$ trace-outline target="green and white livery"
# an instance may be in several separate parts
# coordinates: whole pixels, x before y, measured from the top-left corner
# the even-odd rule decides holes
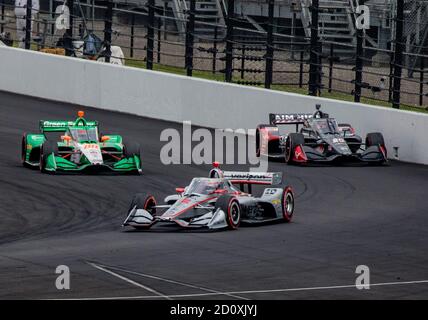
[[[66,172],[86,172],[113,171],[123,173],[133,173],[142,174],[141,153],[140,146],[136,143],[125,143],[120,135],[106,135],[100,136],[98,130],[98,121],[85,121],[83,111],[78,111],[78,117],[75,121],[51,120],[40,120],[40,133],[27,133],[23,135],[22,142],[22,151],[21,156],[23,165],[29,167],[39,167],[41,172],[49,173],[53,173],[61,171]],[[52,140],[47,134],[54,132],[63,133],[58,141]]]

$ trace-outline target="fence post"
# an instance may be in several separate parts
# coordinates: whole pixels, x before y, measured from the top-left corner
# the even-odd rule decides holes
[[[245,75],[245,70],[244,72],[245,66],[245,60],[246,62],[245,56],[246,52],[246,48],[245,44],[242,44],[241,53],[241,79],[244,79]]]
[[[403,54],[403,37],[404,15],[404,0],[397,0],[396,24],[395,41],[394,67],[393,99],[392,107],[397,109],[400,107],[401,85],[402,70]]]
[[[363,46],[364,42],[364,31],[362,27],[357,26],[356,37],[357,35],[356,56],[355,65],[354,96],[354,102],[361,102],[362,80],[363,58],[364,50]],[[360,5],[364,5],[364,0],[359,2],[362,4]]]
[[[154,40],[154,19],[155,13],[154,8],[155,4],[155,0],[149,0],[147,1],[148,9],[148,18],[147,35],[146,56],[146,68],[150,70],[154,69],[153,68],[153,62]]]
[[[105,51],[105,61],[106,63],[110,63],[111,53],[111,47],[112,31],[113,11],[113,2],[114,1],[110,0],[107,3],[107,7],[105,15],[104,39]]]
[[[25,32],[26,30],[25,37],[25,49],[30,49],[31,45],[31,35],[32,29],[31,31],[32,21],[32,0],[27,0],[26,5],[26,23]]]
[[[302,49],[300,52],[300,59],[299,76],[299,88],[302,88],[303,86],[303,78],[304,64],[303,66],[304,58],[304,52]]]
[[[215,74],[216,72],[216,68],[217,50],[217,44],[218,30],[218,26],[216,25],[214,29],[214,34],[213,51],[212,69],[212,73]]]
[[[134,43],[135,25],[135,16],[136,15],[132,14],[131,21],[131,26],[130,47],[130,57],[133,58],[134,54]]]
[[[424,78],[425,60],[422,56],[421,60],[420,71],[420,90],[419,101],[419,105],[422,106],[423,104],[424,90],[423,92],[424,86]]]
[[[274,12],[274,0],[269,0],[268,6],[268,15],[267,38],[266,48],[265,65],[265,88],[270,88],[272,83],[273,75],[273,57],[274,53],[273,44],[273,34]]]
[[[390,54],[390,63],[389,80],[389,93],[388,102],[392,103],[392,99],[393,83],[393,76],[394,68],[393,64],[394,58],[394,52],[391,51]]]
[[[318,95],[321,96],[321,91],[323,86],[322,82],[323,78],[323,66],[322,62],[323,56],[322,54],[323,50],[323,46],[321,42],[318,42],[318,48],[317,52],[319,53],[318,56],[318,71],[317,78],[318,82],[317,83]]]
[[[332,91],[332,87],[333,75],[334,51],[334,46],[332,42],[330,45],[329,68],[329,75],[328,92],[331,93]]]
[[[186,23],[186,28],[185,51],[185,65],[187,76],[192,76],[193,67],[194,39],[195,17],[195,6],[196,0],[190,0],[190,8],[188,16]]]
[[[2,22],[4,21],[5,13],[5,5],[4,0],[2,0],[1,9],[1,18]],[[1,24],[1,33],[5,32],[4,31],[4,26],[5,25]]]
[[[161,45],[162,29],[161,31],[162,26],[162,22],[161,18],[158,18],[158,22],[157,43],[157,63],[159,64],[161,61]]]
[[[228,0],[227,11],[226,23],[227,27],[226,34],[226,57],[225,74],[225,78],[226,82],[230,82],[232,81],[233,65],[233,39],[234,9],[234,4],[235,4],[234,0]]]
[[[316,96],[318,91],[318,75],[319,69],[318,65],[319,57],[318,59],[319,53],[318,37],[319,5],[319,0],[313,0],[311,7],[311,15],[312,19],[311,26],[311,31],[310,54],[310,60],[309,83],[309,95]]]
[[[74,18],[74,0],[67,0],[67,6],[69,9],[70,16],[69,19],[69,27],[66,31],[68,36],[72,39],[73,37]]]

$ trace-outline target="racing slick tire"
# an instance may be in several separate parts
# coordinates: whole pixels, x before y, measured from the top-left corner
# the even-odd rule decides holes
[[[241,220],[241,214],[242,210],[240,205],[238,201],[235,196],[231,195],[223,195],[217,200],[215,206],[216,211],[219,207],[226,215],[226,221],[229,229],[235,230],[239,227]]]
[[[26,139],[27,134],[25,133],[24,133],[22,138],[21,155],[21,162],[24,167],[31,167],[27,164],[26,160],[27,142],[27,137]]]
[[[262,138],[261,133],[262,135],[262,129],[271,130],[278,128],[274,125],[264,124],[260,124],[256,129],[255,139],[256,145],[256,157],[260,157],[261,155],[261,147],[260,143]],[[269,145],[269,139],[270,138],[266,137],[268,146],[268,149],[270,148],[274,148],[274,146]],[[265,150],[267,156],[269,156],[269,151],[270,150]],[[266,132],[265,134],[269,136],[269,133]]]
[[[41,172],[44,173],[54,173],[51,171],[47,171],[46,169],[46,165],[47,157],[53,153],[56,157],[58,154],[58,146],[56,142],[50,140],[46,140],[41,147],[40,154],[40,160],[39,167]]]
[[[293,160],[292,156],[296,147],[299,145],[304,145],[305,142],[304,137],[301,133],[290,133],[287,138],[286,140],[285,155],[285,160],[287,164],[292,164]]]
[[[294,207],[295,209],[294,202],[294,194],[292,189],[290,186],[286,186],[288,187],[285,187],[283,192],[281,201],[282,207],[283,218],[286,223],[287,221],[287,223],[291,221],[294,213]]]
[[[261,153],[260,150],[260,138],[261,129],[266,128],[264,127],[268,127],[271,125],[259,125],[256,129],[255,139],[256,147],[256,157],[260,157]]]
[[[384,138],[382,134],[383,133],[376,132],[374,133],[369,133],[367,134],[365,142],[366,148],[368,148],[372,146],[380,146],[380,147],[385,159],[382,161],[381,162],[382,164],[385,160],[386,162],[387,154],[387,150],[385,146]]]
[[[156,216],[156,208],[153,207],[157,205],[156,200],[154,196],[140,193],[137,193],[132,199],[130,207],[128,211],[129,212],[136,206],[137,209],[143,209],[149,212],[152,216]],[[141,226],[133,226],[135,229],[140,230],[145,230],[149,229],[152,225],[143,225]]]
[[[128,158],[132,157],[135,155],[140,156],[141,154],[141,149],[139,144],[134,142],[129,143],[127,142],[124,143],[124,148],[123,152],[125,157]]]
[[[123,156],[124,154],[125,158],[130,158],[134,156],[135,155],[139,157],[141,163],[141,148],[139,144],[134,142],[129,142],[131,143],[125,142],[124,145],[123,152]],[[140,171],[136,171],[136,174],[139,175],[141,174],[141,169]]]
[[[366,147],[377,145],[385,146],[385,144],[384,139],[382,134],[378,132],[374,132],[376,133],[369,133],[367,134],[365,144],[366,142]]]

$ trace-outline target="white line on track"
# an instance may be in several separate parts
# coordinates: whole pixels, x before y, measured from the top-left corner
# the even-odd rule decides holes
[[[118,278],[127,282],[135,286],[139,287],[148,291],[156,295],[156,298],[164,298],[170,300],[171,300],[171,298],[151,288],[141,284],[137,282],[118,274],[92,262],[87,262],[88,264],[97,269],[107,273]]]
[[[171,299],[176,298],[184,298],[201,297],[221,295],[251,294],[263,294],[285,292],[308,291],[337,289],[356,288],[355,284],[351,285],[341,285],[333,286],[313,287],[291,288],[264,290],[233,291],[228,292],[208,293],[191,294],[171,295],[166,296]],[[157,299],[161,297],[157,296],[124,296],[122,297],[108,297],[88,298],[84,298],[58,299],[61,300],[117,300],[140,299]],[[407,285],[424,284],[428,284],[428,280],[421,280],[417,281],[390,282],[380,283],[376,283],[370,284],[370,287],[390,286],[399,285]]]
[[[111,266],[100,264],[99,263],[96,265],[113,270],[121,271],[123,272],[148,278],[165,282],[196,289],[203,291],[209,292],[213,294],[223,295],[238,299],[246,300],[250,300],[247,298],[236,295],[222,292],[212,289],[207,288],[178,281],[160,277],[144,273],[133,271],[118,267]]]

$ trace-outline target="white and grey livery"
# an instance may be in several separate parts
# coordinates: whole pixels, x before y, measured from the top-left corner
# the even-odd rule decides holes
[[[211,229],[218,229],[222,228],[237,229],[241,223],[260,223],[277,220],[290,222],[294,212],[294,195],[291,187],[277,187],[282,181],[282,173],[227,172],[220,169],[218,163],[214,163],[214,168],[209,172],[209,177],[194,178],[186,188],[176,188],[177,193],[166,197],[163,205],[158,205],[155,198],[151,195],[135,194],[123,226],[131,226],[137,229],[147,229],[158,223],[173,223],[183,227],[203,227]],[[267,185],[271,186],[265,189],[260,197],[251,196],[251,188],[252,184]],[[248,192],[243,191],[245,185],[247,185]]]

